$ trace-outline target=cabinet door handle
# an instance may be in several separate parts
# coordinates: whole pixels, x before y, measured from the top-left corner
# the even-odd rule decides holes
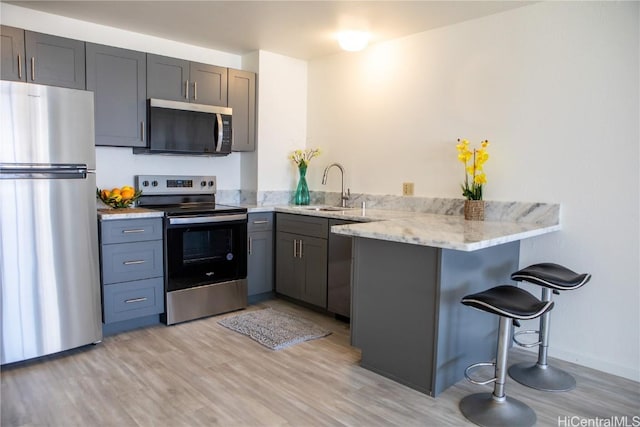
[[[36,78],[35,73],[35,57],[31,57],[31,80],[34,81],[35,81]]]
[[[254,219],[253,224],[266,224],[269,222],[266,220],[255,220]]]
[[[142,264],[146,261],[142,260],[133,260],[129,261],[124,261],[123,264],[126,265],[131,265]]]
[[[125,300],[125,303],[129,304],[130,303],[142,302],[147,300],[147,298],[145,297],[141,297],[137,298],[134,298]]]
[[[248,254],[251,255],[252,249],[252,239],[253,238],[249,237],[248,248]]]
[[[125,234],[136,233],[141,233],[145,231],[145,229],[126,229],[121,232]]]
[[[189,80],[186,80],[185,83],[185,97],[188,101],[189,97]]]
[[[303,258],[303,241],[301,238],[299,241],[299,258]]]
[[[297,239],[294,239],[293,242],[293,257],[296,258],[297,256]]]
[[[22,66],[21,62],[22,62],[20,53],[19,55],[18,53],[17,57],[18,67],[18,76],[21,81],[22,78]]]
[[[197,100],[197,82],[194,82],[193,84],[194,96],[194,100]]]
[[[145,122],[143,121],[140,122],[141,137],[141,141],[143,141],[144,143],[145,137]]]

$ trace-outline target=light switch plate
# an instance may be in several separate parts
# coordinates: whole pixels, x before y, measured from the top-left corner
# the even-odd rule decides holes
[[[412,182],[404,182],[402,185],[402,195],[405,196],[413,196],[414,194],[414,183]]]

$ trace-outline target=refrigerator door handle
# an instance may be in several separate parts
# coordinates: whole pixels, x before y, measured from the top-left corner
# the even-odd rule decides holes
[[[48,165],[36,164],[0,164],[0,179],[85,179],[88,172],[87,166],[83,164],[52,164]]]

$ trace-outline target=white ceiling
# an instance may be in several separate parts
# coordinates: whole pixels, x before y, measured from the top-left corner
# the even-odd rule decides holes
[[[532,3],[523,1],[241,1],[19,1],[6,2],[41,11],[213,49],[235,54],[243,54],[260,49],[292,57],[307,60],[339,51],[335,37],[337,31],[347,29],[367,30],[373,34],[372,43],[400,37],[520,7]]]

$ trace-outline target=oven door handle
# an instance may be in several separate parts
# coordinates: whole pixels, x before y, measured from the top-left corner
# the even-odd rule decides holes
[[[172,225],[197,224],[210,223],[215,223],[233,221],[243,220],[247,220],[247,214],[233,214],[231,215],[222,215],[202,216],[180,217],[173,217],[169,218],[169,224]]]

